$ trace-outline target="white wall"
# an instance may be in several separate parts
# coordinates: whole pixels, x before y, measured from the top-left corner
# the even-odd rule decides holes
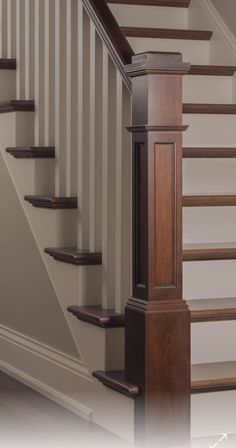
[[[77,356],[77,352],[57,298],[47,273],[40,254],[9,174],[7,170],[2,156],[0,156],[0,208],[1,212],[0,225],[0,252],[1,256],[0,275],[0,295],[1,299],[0,312],[0,324],[15,330],[55,348],[70,355]]]
[[[213,4],[216,8],[225,22],[228,26],[234,35],[236,36],[236,4],[235,0],[211,0]]]

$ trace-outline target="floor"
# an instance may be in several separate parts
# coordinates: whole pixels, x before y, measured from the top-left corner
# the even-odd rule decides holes
[[[46,447],[69,448],[79,447],[94,448],[106,447],[113,448],[128,448],[132,446],[94,424],[89,423],[78,417],[12,378],[1,372],[0,373],[0,418],[1,446],[5,448],[48,448]]]
[[[76,448],[130,448],[134,445],[129,444],[94,424],[89,423],[70,412],[12,378],[4,373],[0,372],[0,418],[1,446],[5,448]],[[236,435],[228,435],[227,439],[220,435],[213,437],[201,439],[192,441],[192,448],[236,448]]]

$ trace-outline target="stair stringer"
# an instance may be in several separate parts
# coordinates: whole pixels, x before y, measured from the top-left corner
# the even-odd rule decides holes
[[[79,321],[67,312],[67,307],[72,304],[85,305],[97,303],[97,296],[100,289],[100,267],[79,267],[63,263],[59,263],[47,256],[44,252],[45,246],[67,246],[76,244],[76,234],[77,210],[51,210],[34,208],[23,200],[26,194],[45,194],[52,190],[50,175],[53,180],[53,161],[43,160],[38,161],[14,159],[5,152],[6,147],[32,145],[33,139],[33,114],[18,112],[0,116],[1,154],[11,178],[16,192],[48,274],[78,352],[78,356],[88,373],[87,378],[87,386],[83,385],[82,390],[76,391],[76,394],[81,393],[81,399],[82,405],[92,410],[92,418],[94,422],[132,442],[133,436],[134,402],[129,399],[103,387],[90,375],[94,370],[119,369],[123,367],[123,344],[124,332],[123,328],[104,330]]]

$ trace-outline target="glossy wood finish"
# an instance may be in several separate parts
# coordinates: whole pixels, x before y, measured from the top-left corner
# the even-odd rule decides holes
[[[77,197],[65,197],[43,196],[36,196],[28,195],[23,198],[35,207],[41,208],[58,209],[74,209],[78,208],[78,202]]]
[[[236,361],[230,362],[223,362],[207,364],[192,365],[192,377],[191,388],[193,394],[200,393],[204,393],[224,391],[231,390],[236,390]]]
[[[192,147],[186,148],[188,147],[184,148],[183,149],[183,157],[186,158],[235,158],[236,156],[236,148],[230,147],[232,148],[226,148],[228,147],[223,148],[219,147],[220,148],[208,147]]]
[[[126,37],[149,38],[171,39],[190,40],[198,40],[209,41],[211,38],[213,33],[211,31],[199,30],[176,29],[162,28],[152,28],[130,27],[121,27],[122,30]]]
[[[155,53],[136,55],[131,66],[126,67],[126,71],[132,79],[133,122],[131,129],[133,133],[133,196],[134,200],[133,219],[133,296],[127,303],[125,314],[125,363],[126,381],[139,387],[141,392],[136,401],[136,435],[139,443],[148,446],[172,444],[182,437],[180,443],[184,446],[189,444],[190,420],[190,315],[187,304],[182,298],[182,99],[182,75],[188,72],[189,65],[183,64],[181,54]]]
[[[71,247],[67,248],[46,248],[44,252],[51,256],[56,260],[59,261],[66,263],[77,265],[101,265],[102,263],[102,254],[100,253],[96,253]]]
[[[223,298],[221,299],[203,299],[199,300],[195,299],[193,300],[189,300],[188,303],[191,313],[191,319],[192,323],[201,322],[221,321],[234,320],[236,319],[236,298]]]
[[[221,115],[228,114],[236,114],[236,104],[205,104],[191,103],[187,103],[183,105],[183,113],[188,114],[223,114]]]
[[[18,159],[37,159],[46,158],[46,159],[50,158],[55,158],[55,147],[8,147],[10,148],[6,148],[6,152],[10,154],[14,157]]]
[[[10,59],[4,58],[0,58],[0,70],[16,70],[16,59]]]
[[[220,363],[215,363],[192,365],[191,382],[191,393],[193,394],[217,392],[231,390],[236,390],[236,362],[218,362]],[[126,382],[125,377],[125,371],[116,371],[108,372],[99,371],[93,373],[93,376],[106,386],[130,398],[136,398],[141,392],[140,388],[136,385],[131,384]]]
[[[124,326],[124,315],[116,313],[114,309],[104,309],[100,306],[75,306],[77,305],[68,307],[68,311],[74,315],[78,319],[97,326],[101,328],[116,328]]]
[[[98,372],[93,372],[93,376],[97,379],[103,384],[108,387],[130,398],[134,398],[138,395],[140,391],[138,386],[130,384],[125,379],[125,375],[124,371],[109,371],[105,372],[101,371],[96,371]]]
[[[187,195],[183,197],[183,206],[186,207],[206,207],[225,206],[236,206],[236,196],[235,194],[221,195],[215,195],[211,194],[213,195]]]
[[[107,3],[114,4],[119,4],[140,5],[155,6],[172,7],[178,7],[185,8],[189,7],[190,1],[192,0],[107,0]]]
[[[236,320],[236,298],[224,298],[220,299],[198,299],[186,300],[191,313],[191,323],[204,322],[219,321]],[[67,310],[71,313],[78,319],[97,326],[101,328],[111,328],[124,327],[125,324],[124,315],[116,313],[115,310],[109,309],[108,310],[104,309],[100,306],[70,306]]]
[[[236,259],[236,243],[205,243],[203,244],[185,244],[183,252],[183,261],[194,261],[215,260],[231,260]]]
[[[115,59],[119,66],[119,61],[117,61],[117,55],[118,55],[123,65],[131,62],[131,59],[134,53],[127,40],[122,32],[120,27],[113,15],[110,9],[107,5],[105,0],[83,0],[83,3],[87,11],[95,22],[97,28],[102,34],[105,41],[108,45]]]
[[[236,67],[234,66],[225,66],[205,65],[191,65],[191,67],[188,73],[190,75],[195,75],[216,76],[233,76],[236,71]]]
[[[12,112],[23,111],[27,112],[34,111],[35,109],[34,101],[30,100],[13,100],[9,101],[1,101],[0,104],[0,113],[7,113]]]

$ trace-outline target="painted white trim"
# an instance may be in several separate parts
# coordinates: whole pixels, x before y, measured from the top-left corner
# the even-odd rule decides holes
[[[213,4],[211,0],[199,0],[199,2],[204,9],[208,16],[213,20],[219,31],[219,32],[224,40],[236,54],[236,38],[231,31],[217,10]]]
[[[61,390],[57,390],[39,379],[34,378],[31,374],[26,372],[28,367],[34,365],[35,356],[40,364],[40,368],[43,373],[48,372],[49,379],[55,372],[61,375],[65,378],[65,385],[70,384],[73,376],[78,382],[78,388],[80,388],[82,383],[92,381],[87,369],[80,360],[66,354],[31,338],[7,327],[0,325],[0,351],[1,355],[0,364],[0,369],[6,373],[13,377],[69,410],[89,421],[92,421],[92,410],[67,395]],[[24,361],[20,366],[20,370],[18,367],[22,353]],[[13,365],[17,352],[17,367]]]
[[[74,373],[82,375],[87,378],[89,375],[88,369],[85,366],[82,361],[76,358],[34,339],[29,337],[6,326],[0,325],[0,338],[6,339],[23,348],[28,350],[61,367],[68,369]]]

